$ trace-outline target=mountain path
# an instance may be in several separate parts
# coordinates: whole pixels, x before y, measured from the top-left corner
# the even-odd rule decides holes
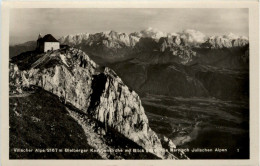
[[[66,109],[72,118],[82,127],[87,138],[88,143],[93,147],[93,148],[98,150],[97,153],[104,159],[109,159],[109,156],[114,154],[110,152],[113,151],[113,148],[105,144],[104,140],[103,140],[101,135],[97,134],[93,129],[95,125],[94,122],[92,122],[85,116],[75,112],[67,108]],[[109,152],[106,152],[107,151]]]

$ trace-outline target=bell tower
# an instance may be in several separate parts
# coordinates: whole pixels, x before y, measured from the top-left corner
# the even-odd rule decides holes
[[[37,45],[36,50],[40,50],[40,42],[42,38],[42,37],[41,33],[39,33],[37,41]]]
[[[38,38],[39,39],[43,38],[42,37],[42,34],[40,32]]]

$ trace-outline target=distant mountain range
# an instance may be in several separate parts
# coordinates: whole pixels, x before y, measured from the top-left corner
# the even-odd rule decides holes
[[[137,32],[130,33],[130,34],[112,31],[102,32],[93,34],[87,33],[81,33],[73,35],[62,36],[59,40],[62,44],[79,47],[87,49],[97,50],[101,48],[104,49],[111,49],[115,51],[117,55],[124,53],[124,51],[129,51],[129,49],[133,48],[137,45],[140,46],[144,46],[145,42],[147,38],[154,43],[145,43],[148,44],[153,44],[157,47],[152,49],[157,49],[163,52],[168,49],[173,51],[175,47],[187,46],[192,47],[207,48],[216,49],[223,48],[242,47],[248,45],[249,41],[247,37],[243,36],[239,36],[231,33],[227,35],[217,36],[207,36],[199,31],[194,30],[190,29],[180,32],[176,33],[165,33],[152,28],[148,28]],[[10,46],[10,58],[26,50],[27,51],[33,49],[36,45],[36,41],[31,41],[27,42]],[[154,45],[150,45],[146,47],[151,47]],[[112,55],[115,56],[115,54]]]
[[[235,35],[231,33],[227,35],[217,36],[208,36],[196,30],[186,30],[176,33],[165,33],[149,27],[148,29],[128,34],[114,31],[102,32],[93,34],[85,33],[64,36],[59,39],[60,43],[66,45],[80,49],[88,55],[97,63],[102,66],[108,66],[114,70],[125,82],[129,86],[141,94],[149,93],[162,95],[192,97],[190,96],[209,97],[214,97],[226,100],[237,100],[248,96],[249,80],[248,82],[249,58],[249,41],[247,37]],[[34,50],[36,46],[36,42],[28,42],[20,45],[10,46],[10,58],[22,52]],[[160,86],[163,81],[165,86]]]
[[[94,34],[84,33],[73,35],[68,35],[61,38],[58,40],[62,43],[70,45],[74,45],[83,44],[91,46],[95,43],[100,45],[99,41],[100,42],[108,47],[118,48],[127,47],[133,47],[139,42],[141,38],[151,38],[158,42],[162,37],[171,43],[170,44],[195,46],[215,48],[221,48],[240,47],[249,43],[247,37],[242,36],[238,36],[231,33],[227,35],[219,36],[207,36],[200,32],[195,30],[188,29],[178,33],[165,33],[152,28],[148,28],[139,32],[130,33],[130,34],[123,33],[119,33],[114,31],[104,32]]]

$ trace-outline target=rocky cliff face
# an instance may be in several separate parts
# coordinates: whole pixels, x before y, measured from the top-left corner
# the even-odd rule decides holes
[[[124,135],[128,138],[132,140],[146,149],[150,149],[160,156],[164,155],[159,153],[161,153],[162,147],[159,139],[155,133],[151,130],[148,124],[148,120],[145,114],[144,109],[141,103],[139,96],[133,91],[123,84],[122,80],[110,69],[106,68],[104,72],[94,77],[93,84],[93,92],[91,96],[91,104],[87,112],[103,123],[107,126],[111,127],[115,129]],[[97,95],[101,97],[97,100],[93,99],[97,97]]]
[[[80,51],[76,50],[70,50],[70,52],[62,54],[61,52],[58,52],[42,54],[37,60],[29,64],[26,70],[18,70],[23,67],[17,60],[15,63],[18,63],[18,67],[16,64],[10,64],[10,69],[11,79],[16,79],[15,82],[20,82],[22,87],[28,87],[31,85],[35,85],[41,87],[46,90],[51,92],[66,101],[74,105],[80,109],[84,109],[88,108],[89,102],[89,96],[92,91],[91,86],[92,80],[92,75],[94,72],[96,64],[87,57],[87,55]],[[18,87],[21,85],[16,85],[14,86]],[[24,62],[24,59],[20,60]],[[12,82],[12,80],[9,81]]]
[[[105,68],[104,71],[96,64],[83,52],[77,49],[65,49],[36,55],[31,55],[20,57],[19,56],[12,59],[10,65],[10,93],[23,93],[23,90],[37,86],[42,88],[58,96],[63,103],[70,104],[86,113],[105,125],[105,129],[109,128],[123,135],[145,149],[161,158],[167,158],[176,159],[177,157],[167,151],[163,148],[160,140],[154,131],[151,130],[140,99],[136,93],[128,88],[116,74],[110,68]]]

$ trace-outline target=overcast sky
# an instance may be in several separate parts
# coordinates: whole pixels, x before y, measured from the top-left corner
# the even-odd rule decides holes
[[[45,34],[50,33],[57,38],[64,35],[89,32],[87,33],[93,33],[112,30],[119,32],[124,32],[128,33],[142,30],[147,28],[152,27],[164,32],[179,32],[186,29],[193,29],[198,30],[207,35],[218,35],[227,34],[231,32],[238,35],[242,35],[248,37],[249,24],[248,23],[248,9],[233,9],[228,8],[224,9],[12,9],[10,15],[10,44],[20,43],[37,39],[39,33]]]

